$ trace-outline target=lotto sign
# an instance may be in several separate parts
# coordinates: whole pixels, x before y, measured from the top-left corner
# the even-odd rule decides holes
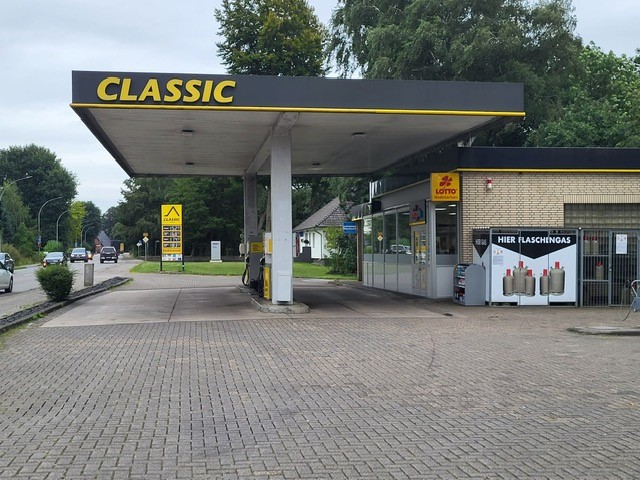
[[[460,177],[458,173],[431,173],[431,201],[460,201]]]

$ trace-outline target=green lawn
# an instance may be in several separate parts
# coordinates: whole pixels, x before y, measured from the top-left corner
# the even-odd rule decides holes
[[[220,262],[216,263],[208,262],[195,262],[193,263],[185,263],[185,269],[184,273],[190,274],[209,275],[236,276],[241,277],[245,267],[245,262]],[[356,275],[337,275],[328,273],[328,267],[305,263],[293,263],[293,271],[294,277],[299,278],[337,279],[350,280],[356,280]],[[160,262],[144,262],[133,267],[131,271],[137,273],[156,273],[160,271]],[[163,271],[170,272],[178,272],[182,273],[182,264],[173,262],[163,262]]]

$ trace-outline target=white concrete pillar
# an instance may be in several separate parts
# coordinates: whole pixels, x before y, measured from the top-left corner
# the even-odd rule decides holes
[[[291,137],[289,128],[275,128],[272,134],[271,141],[271,211],[272,233],[272,250],[271,287],[273,304],[293,304],[293,262],[292,219],[291,164]]]

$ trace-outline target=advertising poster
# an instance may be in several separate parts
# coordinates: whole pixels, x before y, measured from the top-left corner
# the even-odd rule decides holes
[[[491,255],[490,265],[491,273],[491,303],[516,303],[520,305],[547,305],[553,303],[576,303],[577,296],[577,231],[571,230],[521,230],[512,231],[491,230]]]

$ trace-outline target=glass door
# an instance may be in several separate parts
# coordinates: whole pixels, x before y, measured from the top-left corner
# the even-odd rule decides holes
[[[413,294],[423,296],[427,296],[428,258],[428,245],[427,226],[424,224],[411,227],[411,235],[412,243],[411,247],[412,253],[412,286]]]

